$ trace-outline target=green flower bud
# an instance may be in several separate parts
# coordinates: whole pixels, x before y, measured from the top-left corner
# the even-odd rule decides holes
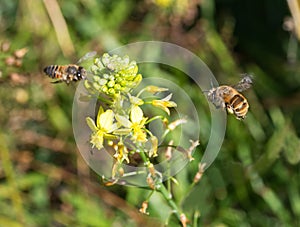
[[[116,91],[120,91],[121,89],[121,85],[120,84],[116,84],[115,83],[114,88]]]
[[[103,64],[101,62],[100,58],[96,58],[94,61],[94,64],[99,68],[104,68]]]
[[[107,82],[107,80],[105,79],[100,79],[98,83],[101,85],[105,85]]]
[[[93,76],[93,80],[97,82],[100,81],[100,77],[98,76]]]
[[[104,85],[103,87],[102,85],[102,92],[106,94],[108,93],[108,87]]]
[[[120,81],[122,82],[120,83],[122,87],[124,87],[129,83],[127,81],[123,80],[124,81]]]
[[[92,72],[92,73],[96,74],[97,70],[98,72],[98,67],[96,65],[92,65],[90,69]]]
[[[110,80],[107,84],[107,86],[111,88],[112,87],[114,87],[115,83],[115,81],[114,80]]]
[[[108,94],[112,95],[116,93],[114,89],[115,88],[109,88],[108,90]]]
[[[96,90],[100,90],[101,86],[97,83],[95,82],[94,81],[93,86]]]
[[[87,90],[91,88],[91,85],[89,81],[87,80],[85,80],[84,83],[84,85]]]
[[[117,55],[110,56],[109,54],[105,53],[102,57],[94,59],[94,64],[89,68],[94,75],[91,84],[86,83],[85,87],[89,90],[89,84],[92,88],[104,93],[108,95],[116,96],[120,92],[128,92],[135,87],[141,82],[142,78],[141,74],[138,74],[138,67],[136,61],[130,61],[129,56],[120,57]]]
[[[142,80],[142,75],[140,74],[138,74],[134,80],[133,83],[134,81],[135,87],[139,85]]]

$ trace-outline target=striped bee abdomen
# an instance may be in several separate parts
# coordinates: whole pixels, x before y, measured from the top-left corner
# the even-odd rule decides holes
[[[62,73],[58,72],[61,70],[59,70],[60,66],[58,65],[51,65],[46,67],[45,66],[44,70],[43,70],[46,75],[54,79],[56,78],[60,78],[60,74]]]
[[[248,111],[249,105],[247,101],[242,95],[238,93],[233,96],[228,104],[230,106],[231,110],[236,117],[240,119],[244,119],[244,118]]]

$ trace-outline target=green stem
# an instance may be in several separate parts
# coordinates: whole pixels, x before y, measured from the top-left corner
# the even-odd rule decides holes
[[[180,222],[180,215],[181,213],[178,208],[176,204],[172,198],[172,195],[168,190],[163,183],[158,183],[156,186],[156,190],[162,194],[165,199],[168,203],[171,208],[172,208],[173,212]],[[148,159],[143,151],[141,151],[140,154],[141,158],[143,159],[144,163],[150,163],[149,159]]]
[[[144,164],[148,166],[148,165],[150,162],[150,161],[144,152],[145,151],[141,151],[139,152],[142,159],[144,163]]]
[[[193,218],[193,227],[197,227],[198,225],[198,221],[200,216],[200,212],[198,210],[196,211],[195,212]]]
[[[136,96],[137,97],[138,97],[145,91],[146,87],[142,89]]]
[[[148,124],[153,121],[157,119],[163,119],[164,117],[160,115],[153,117],[144,123],[147,124]]]
[[[97,98],[98,100],[107,104],[110,106],[114,103],[108,99],[109,98],[103,97],[100,95],[98,95]]]
[[[164,133],[161,137],[162,140],[165,138],[170,131],[169,129],[166,129]]]
[[[157,190],[157,191],[161,192],[163,196],[168,203],[171,208],[172,208],[173,212],[180,222],[180,213],[181,213],[178,208],[176,204],[172,198],[171,192],[170,194],[164,185],[163,184],[163,183],[159,183],[161,184],[158,184],[156,188]]]
[[[146,199],[147,203],[149,201],[151,196],[152,196],[155,191],[153,189],[149,194]]]
[[[170,168],[168,168],[168,176],[167,185],[167,189],[170,194],[171,191],[171,183],[170,172]]]

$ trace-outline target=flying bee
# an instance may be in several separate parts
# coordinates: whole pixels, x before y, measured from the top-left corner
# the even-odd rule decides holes
[[[77,81],[83,79],[85,79],[87,74],[86,70],[81,66],[79,66],[74,64],[70,64],[68,65],[51,65],[44,68],[44,73],[53,79],[57,79],[58,80],[51,82],[54,83],[58,83],[65,82],[68,84],[72,81]]]
[[[222,108],[226,109],[227,112],[234,115],[238,120],[244,119],[248,111],[249,107],[248,101],[247,100],[240,92],[244,91],[250,88],[253,82],[252,81],[252,76],[247,74],[245,74],[243,78],[235,85],[231,86],[227,85],[224,85],[210,89],[208,92],[207,96],[209,101],[211,102],[218,108],[222,107]]]
[[[85,68],[81,66],[77,65],[80,63],[96,55],[95,51],[88,53],[81,58],[77,63],[78,64],[58,65],[50,65],[44,68],[44,73],[51,78],[56,80],[51,83],[58,83],[65,82],[68,84],[72,81],[78,81],[86,78],[87,74],[87,72]]]

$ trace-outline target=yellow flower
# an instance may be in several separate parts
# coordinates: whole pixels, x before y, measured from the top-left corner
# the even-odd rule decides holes
[[[90,128],[93,132],[92,133],[90,142],[93,146],[100,150],[103,146],[104,138],[109,139],[116,139],[117,137],[111,133],[113,132],[118,128],[116,123],[112,123],[114,122],[114,112],[110,109],[104,112],[102,108],[100,106],[97,118],[96,123],[89,117],[86,118],[87,123]]]
[[[114,155],[114,157],[119,161],[117,162],[121,163],[125,160],[126,160],[128,164],[129,163],[128,152],[127,147],[123,144],[124,143],[120,141],[117,145],[114,146],[114,148],[116,152]]]
[[[132,131],[132,140],[138,142],[146,142],[147,138],[145,128],[145,123],[148,119],[143,116],[143,112],[142,109],[138,106],[134,105],[131,110],[130,116],[130,120],[129,120],[125,117],[120,115],[116,115],[116,119],[124,128],[116,131],[115,133],[118,134],[128,134]]]
[[[169,95],[163,99],[159,100],[152,100],[152,105],[162,109],[163,110],[169,115],[170,115],[170,111],[169,111],[168,107],[177,107],[177,104],[175,102],[171,101],[168,101],[171,99],[172,95],[171,93],[170,95]]]

